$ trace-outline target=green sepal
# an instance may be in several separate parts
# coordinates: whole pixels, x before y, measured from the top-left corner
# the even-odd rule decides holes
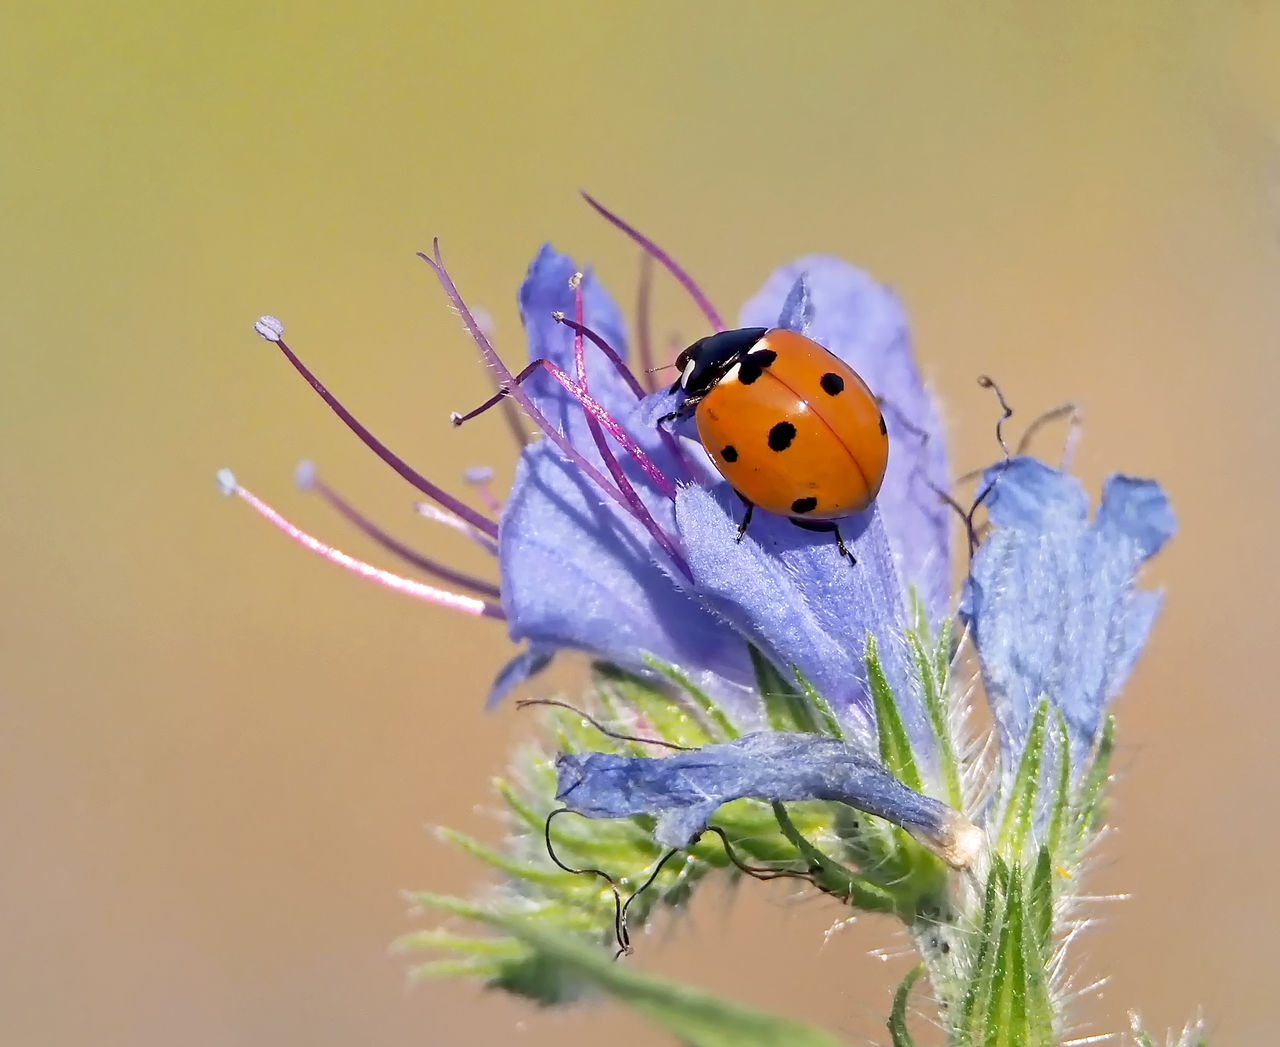
[[[883,765],[906,786],[917,792],[923,792],[922,779],[892,690],[884,674],[878,658],[875,636],[868,633],[864,657],[876,718],[880,757]]]
[[[1077,846],[1081,844],[1101,827],[1106,789],[1114,743],[1115,723],[1114,715],[1107,715],[1092,760],[1081,784],[1076,802],[1077,818]]]
[[[906,638],[921,686],[930,725],[936,741],[937,763],[942,775],[946,801],[959,811],[964,808],[958,764],[953,743],[947,703],[947,678],[949,659],[940,657],[939,652],[948,650],[950,642],[950,623],[944,623],[938,645],[932,648],[927,633],[908,632]]]
[[[808,840],[796,827],[783,803],[774,802],[772,807],[776,821],[783,835],[796,848],[816,886],[858,909],[876,912],[895,912],[903,909],[902,900],[892,891],[856,874],[846,866],[827,855]]]
[[[1058,776],[1047,836],[1047,847],[1051,855],[1059,855],[1071,807],[1071,776],[1072,772],[1069,733],[1066,721],[1060,709],[1054,708],[1055,730],[1053,735],[1058,763]]]
[[[833,709],[797,667],[792,667],[796,682],[802,694],[808,701],[816,714],[820,732],[840,740],[845,740],[845,733]]]
[[[731,722],[720,707],[685,674],[678,669],[646,653],[644,657],[645,664],[660,674],[688,696],[707,725],[713,738],[717,740],[732,740],[740,737],[740,732]]]
[[[638,716],[646,725],[645,735],[687,747],[697,747],[713,742],[727,739],[726,729],[732,730],[725,718],[722,723],[711,723],[701,703],[681,684],[680,700],[673,701],[670,688],[654,686],[652,681],[646,680],[604,663],[594,663],[596,698],[610,725],[624,724]],[[654,755],[655,747],[642,742],[623,743],[619,742],[616,751],[649,756]]]
[[[1025,749],[1007,802],[998,844],[1001,853],[1014,862],[1020,861],[1024,845],[1030,834],[1040,787],[1040,775],[1046,735],[1046,727],[1050,703],[1044,698],[1038,706],[1028,733]]]
[[[925,969],[923,964],[918,964],[901,982],[895,994],[893,1008],[887,1026],[894,1047],[916,1047],[915,1042],[909,1033],[907,1026],[906,1013],[910,991]]]
[[[963,1037],[959,1042],[969,1044],[976,1042],[974,1020],[979,1011],[980,1002],[988,997],[995,970],[995,950],[992,945],[994,933],[1003,914],[1003,906],[1009,883],[1009,870],[1007,865],[998,855],[993,857],[985,892],[981,928],[978,938],[978,950],[970,976],[970,982],[964,996],[959,1027]]]
[[[1053,923],[1053,868],[1050,850],[1046,847],[1041,847],[1031,875],[1031,881],[1027,897],[1029,914],[1028,925],[1032,933],[1032,946],[1043,961],[1048,959],[1052,945]]]
[[[453,899],[419,894],[417,901],[491,926],[526,946],[541,977],[552,983],[575,983],[608,994],[692,1047],[838,1047],[838,1041],[818,1029],[746,1007],[682,985],[640,973],[625,961],[615,962],[610,956],[567,936],[554,933],[531,920],[499,913]]]
[[[776,731],[790,733],[819,733],[819,728],[814,708],[796,686],[783,678],[776,668],[754,644],[747,645],[756,681],[757,690],[761,698],[769,726]]]

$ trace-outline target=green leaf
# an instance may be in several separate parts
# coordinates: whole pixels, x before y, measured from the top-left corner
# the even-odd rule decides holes
[[[907,786],[917,792],[923,792],[922,781],[896,701],[879,662],[875,637],[868,633],[866,644],[865,659],[870,689],[875,709],[881,761],[888,770]]]
[[[1048,699],[1041,699],[1028,733],[1026,745],[1007,804],[999,841],[1000,850],[1013,862],[1020,862],[1025,842],[1030,833],[1040,784],[1040,775],[1046,732],[1046,725],[1050,704]]]
[[[749,644],[748,649],[756,679],[757,689],[763,701],[767,720],[771,728],[776,731],[792,733],[818,733],[819,729],[814,709],[799,691],[785,680],[770,661],[753,645]]]
[[[893,1047],[915,1047],[915,1043],[908,1031],[906,1020],[906,1012],[910,991],[916,981],[924,971],[924,964],[919,964],[901,982],[895,994],[893,1009],[887,1025],[892,1041]]]
[[[528,946],[542,968],[544,977],[581,983],[608,994],[692,1047],[838,1047],[838,1041],[818,1029],[727,1001],[703,992],[635,971],[625,960],[615,963],[609,954],[522,918],[498,913],[439,896],[419,896],[420,901],[490,925]]]

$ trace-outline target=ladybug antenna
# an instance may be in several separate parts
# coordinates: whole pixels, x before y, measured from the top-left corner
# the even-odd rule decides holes
[[[637,348],[642,372],[647,375],[654,373],[651,328],[650,324],[653,258],[648,252],[642,251],[640,257],[640,272],[637,286],[636,309],[636,334]],[[657,391],[657,386],[651,381],[648,385],[648,391],[652,392]]]
[[[545,699],[522,699],[515,703],[518,709],[537,706],[558,707],[569,711],[579,716],[603,735],[616,740],[627,742],[654,745],[678,751],[694,751],[694,747],[687,746],[657,738],[639,736],[618,732],[605,726],[601,722],[575,706],[559,700]]]
[[[630,952],[630,942],[625,923],[622,899],[614,879],[604,871],[596,868],[577,869],[566,864],[556,855],[551,838],[551,823],[557,816],[567,813],[573,813],[566,806],[552,810],[546,817],[544,828],[544,839],[548,856],[557,867],[571,874],[593,876],[602,879],[608,883],[614,899],[614,933],[619,948],[615,958]]]
[[[647,369],[645,373],[652,374],[675,368],[676,364],[673,362],[667,364],[654,367]]]

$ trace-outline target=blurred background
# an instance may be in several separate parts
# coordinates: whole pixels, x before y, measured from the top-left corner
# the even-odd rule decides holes
[[[1023,420],[1069,398],[1082,403],[1087,423],[1077,465],[1092,491],[1112,469],[1158,476],[1171,491],[1183,529],[1148,577],[1167,590],[1166,612],[1119,708],[1122,745],[1111,835],[1096,880],[1101,921],[1075,956],[1085,975],[1111,981],[1079,1002],[1084,1031],[1118,1030],[1135,1006],[1157,1027],[1181,1023],[1203,1003],[1217,1043],[1263,1042],[1274,1021],[1275,779],[1276,407],[1280,321],[1280,7],[1270,3],[685,5],[342,4],[16,4],[0,17],[0,538],[4,608],[0,631],[0,1042],[15,1044],[550,1044],[659,1042],[650,1028],[608,1006],[548,1014],[469,985],[411,985],[388,944],[413,925],[400,890],[469,891],[479,871],[429,835],[442,822],[494,839],[488,781],[535,722],[510,706],[486,715],[482,696],[510,649],[501,629],[379,591],[302,553],[213,486],[222,465],[307,527],[362,555],[378,555],[290,480],[300,457],[400,535],[468,567],[484,566],[471,548],[412,515],[413,492],[361,448],[251,327],[263,311],[281,316],[293,345],[391,446],[461,494],[463,469],[485,463],[509,480],[514,448],[498,417],[452,432],[445,415],[487,396],[487,379],[416,251],[437,235],[463,294],[492,313],[508,361],[523,355],[514,295],[529,258],[544,239],[594,265],[630,310],[638,252],[576,197],[586,187],[678,256],[729,316],[777,263],[816,249],[848,256],[899,290],[911,312],[920,360],[948,408],[958,469],[991,460],[993,408],[975,375],[996,374]],[[839,907],[752,882],[734,895],[710,893],[640,942],[638,965],[881,1043],[893,986],[907,967],[902,936],[872,917],[823,943]],[[668,279],[657,279],[656,335],[700,334],[698,315]],[[575,687],[572,664],[551,681]]]

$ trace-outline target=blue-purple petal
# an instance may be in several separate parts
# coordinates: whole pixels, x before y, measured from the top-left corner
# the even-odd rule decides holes
[[[519,292],[519,306],[527,338],[529,360],[548,359],[572,379],[576,377],[574,331],[554,320],[553,313],[560,312],[572,320],[575,315],[575,295],[569,281],[580,269],[571,257],[558,253],[547,243],[534,258]],[[581,450],[591,445],[581,404],[547,373],[530,377],[525,387],[541,411]],[[626,325],[615,302],[594,274],[587,269],[582,283],[584,323],[611,345],[625,361],[627,357]],[[591,395],[615,416],[635,403],[635,397],[608,357],[589,341],[584,342],[584,359]]]
[[[763,732],[658,759],[602,753],[560,755],[557,759],[558,782],[557,797],[568,809],[589,818],[615,818],[648,815],[658,818],[654,837],[666,847],[689,847],[721,804],[746,797],[771,802],[818,800],[839,802],[903,826],[931,845],[953,864],[967,865],[972,859],[980,832],[946,804],[910,790],[864,750],[844,742],[820,735]]]
[[[500,704],[511,691],[547,667],[555,653],[554,648],[539,644],[531,644],[508,661],[494,679],[485,707],[491,709]]]
[[[832,535],[806,531],[779,517],[758,512],[743,542],[736,542],[737,518],[743,510],[723,483],[714,489],[683,487],[677,494],[676,522],[699,595],[757,647],[790,679],[792,666],[800,671],[840,716],[846,727],[866,743],[875,738],[875,721],[864,661],[867,634],[875,635],[881,663],[919,757],[928,763],[934,746],[904,640],[907,627],[902,590],[878,511],[873,510],[842,522],[844,540],[858,561],[854,566],[840,556]]]
[[[647,654],[684,670],[722,699],[742,705],[754,679],[742,639],[687,594],[655,559],[654,540],[642,527],[603,497],[588,478],[544,440],[524,449],[502,517],[499,539],[502,602],[513,641],[528,640],[535,648],[576,649],[640,673],[648,671],[643,657]]]
[[[805,334],[834,353],[855,369],[882,400],[891,442],[888,472],[877,500],[902,578],[915,587],[934,621],[944,617],[950,602],[950,548],[954,522],[950,510],[937,495],[949,485],[946,449],[938,409],[925,387],[914,358],[906,315],[899,300],[865,273],[842,260],[826,256],[808,256],[774,271],[758,294],[745,305],[739,317],[743,326],[781,326]]]
[[[1167,497],[1154,481],[1117,476],[1108,480],[1095,522],[1088,519],[1086,494],[1075,479],[1031,458],[1017,458],[988,470],[983,483],[995,483],[987,499],[993,530],[975,556],[961,602],[961,613],[970,626],[988,694],[1002,738],[1002,748],[1014,761],[1022,750],[1036,706],[1046,696],[1063,714],[1071,736],[1073,761],[1078,767],[1098,733],[1107,703],[1119,692],[1144,644],[1159,607],[1159,595],[1135,588],[1137,570],[1174,534],[1175,522]]]

